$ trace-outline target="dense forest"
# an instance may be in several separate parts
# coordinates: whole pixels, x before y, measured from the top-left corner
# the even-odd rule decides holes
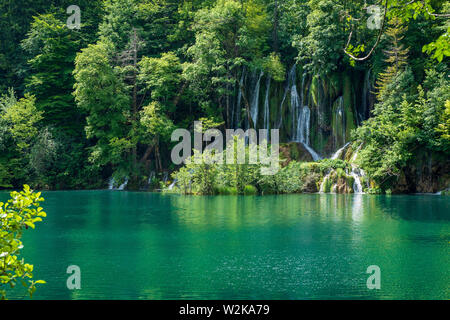
[[[339,192],[397,193],[436,192],[450,188],[450,94],[448,60],[450,53],[450,1],[436,0],[78,0],[81,26],[69,29],[67,9],[73,1],[58,0],[50,1],[0,0],[0,188],[19,188],[25,183],[39,189],[89,189],[110,187],[137,190],[169,189],[176,192],[202,194],[230,193],[235,194],[317,192]],[[199,121],[207,128],[280,129],[281,170],[275,175],[262,176],[257,165],[216,165],[188,163],[181,167],[172,163],[170,156],[173,145],[171,134],[177,127],[194,131],[194,121]]]

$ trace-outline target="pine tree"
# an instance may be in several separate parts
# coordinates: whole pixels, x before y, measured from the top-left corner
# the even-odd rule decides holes
[[[385,72],[379,74],[379,77],[376,84],[376,89],[378,90],[377,95],[379,101],[382,97],[387,86],[398,73],[403,70],[407,63],[409,48],[407,48],[401,43],[407,30],[407,26],[404,26],[398,18],[394,18],[389,22],[389,26],[386,31],[386,36],[390,42],[388,48],[384,52],[386,59],[384,60],[388,65]]]

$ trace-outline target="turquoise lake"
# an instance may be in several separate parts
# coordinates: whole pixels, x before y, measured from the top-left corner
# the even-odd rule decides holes
[[[317,194],[258,196],[186,196],[138,192],[98,191],[59,191],[42,193],[46,200],[42,205],[49,216],[36,229],[26,231],[23,239],[25,260],[35,266],[34,278],[46,280],[47,284],[38,286],[34,299],[450,299],[450,197],[425,195],[384,196]],[[381,271],[381,290],[368,290],[366,283],[369,276],[365,271],[369,265],[378,265]],[[66,281],[69,276],[66,271],[71,264],[81,268],[81,290],[67,290]],[[15,289],[9,296],[12,300],[24,298],[24,292]],[[6,201],[8,194],[2,192],[0,198]]]

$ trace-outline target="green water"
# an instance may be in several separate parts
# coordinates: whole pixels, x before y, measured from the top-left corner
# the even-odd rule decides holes
[[[27,231],[24,240],[24,255],[27,261],[35,265],[35,278],[48,281],[36,291],[35,299],[340,299],[450,299],[450,198],[443,196],[298,195],[190,197],[149,193],[100,191],[44,192],[45,201],[43,205],[49,216],[35,231]],[[81,269],[81,290],[69,291],[66,286],[66,270],[69,265],[78,265]],[[368,265],[378,265],[381,270],[381,290],[369,290],[366,285]],[[20,298],[22,294],[14,290],[10,298]],[[5,199],[8,194],[2,193],[0,198]]]

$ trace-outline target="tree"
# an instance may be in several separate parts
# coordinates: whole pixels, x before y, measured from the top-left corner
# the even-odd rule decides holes
[[[239,84],[239,78],[243,66],[262,69],[264,54],[267,50],[267,39],[271,26],[267,13],[263,5],[256,1],[225,1],[221,0],[213,7],[199,10],[195,16],[194,23],[192,27],[195,33],[195,42],[186,52],[193,61],[184,64],[184,75],[189,82],[191,87],[196,94],[207,116],[225,120],[227,124],[231,123],[231,111],[230,96],[233,86]],[[246,89],[240,85],[239,89],[246,107],[246,114],[251,127],[254,127],[250,114],[250,109]]]
[[[90,161],[98,166],[109,164],[117,165],[122,167],[128,165],[123,162],[122,153],[128,153],[132,143],[129,138],[130,129],[127,123],[127,114],[129,114],[130,98],[127,93],[125,86],[118,76],[111,63],[112,44],[105,42],[99,42],[84,49],[76,56],[74,75],[76,81],[74,95],[79,108],[87,113],[87,119],[86,134],[88,139],[93,139],[95,143],[91,150]]]
[[[2,184],[6,186],[16,186],[21,184],[29,172],[29,153],[32,146],[38,133],[37,123],[42,119],[42,112],[38,111],[35,105],[35,97],[28,95],[21,99],[17,100],[14,93],[11,88],[8,95],[3,95],[0,99],[0,152],[0,163],[2,170],[0,170]]]
[[[362,57],[357,54],[364,51],[364,45],[359,45],[355,48],[359,49],[352,52],[353,47],[351,41],[354,34],[354,25],[350,30],[344,52],[352,59],[358,61],[364,61],[372,56],[379,44],[385,29],[386,22],[392,19],[397,19],[402,23],[407,23],[412,19],[416,20],[419,17],[424,17],[431,20],[450,17],[450,13],[448,13],[450,6],[447,2],[428,0],[385,0],[383,6],[380,17],[380,27],[375,42],[367,54],[365,53]],[[434,51],[435,53],[433,57],[441,61],[443,56],[449,56],[450,52],[448,49],[448,41],[444,41],[448,38],[449,31],[447,26],[443,35],[436,41],[424,46],[422,49],[430,54]],[[360,18],[355,18],[351,15],[347,17],[349,20],[360,21]],[[438,9],[443,9],[445,13],[435,13]],[[362,7],[363,11],[368,7]]]
[[[310,10],[307,16],[307,35],[294,35],[293,44],[299,52],[298,57],[299,61],[303,63],[305,69],[315,74],[326,74],[337,69],[342,59],[342,49],[345,37],[344,30],[341,23],[341,12],[345,11],[342,1],[322,0],[310,0],[308,3]]]
[[[32,280],[33,276],[33,265],[26,263],[23,258],[20,258],[20,252],[23,247],[21,239],[24,229],[35,228],[35,224],[42,221],[46,214],[40,206],[40,202],[44,201],[40,193],[33,192],[28,185],[24,185],[23,191],[19,192],[10,192],[11,199],[4,203],[0,202],[0,216],[1,220],[0,229],[0,299],[7,299],[7,294],[6,287],[14,288],[19,282],[28,289],[30,296],[32,296],[36,289],[36,284],[45,284],[44,280]]]
[[[381,98],[387,86],[398,73],[407,65],[407,61],[408,53],[409,49],[404,47],[405,46],[401,43],[404,37],[404,34],[408,28],[401,24],[400,19],[393,19],[390,24],[386,31],[386,36],[390,44],[390,45],[384,52],[386,57],[385,61],[388,65],[385,72],[379,74],[377,82],[378,98]]]
[[[52,13],[35,17],[26,39],[22,41],[22,46],[31,57],[29,61],[31,68],[27,81],[27,90],[36,97],[36,106],[43,114],[43,125],[51,126],[64,131],[70,135],[80,135],[83,127],[84,116],[76,106],[72,93],[74,81],[72,73],[75,56],[80,47],[80,33],[68,29],[64,23],[56,18]]]

